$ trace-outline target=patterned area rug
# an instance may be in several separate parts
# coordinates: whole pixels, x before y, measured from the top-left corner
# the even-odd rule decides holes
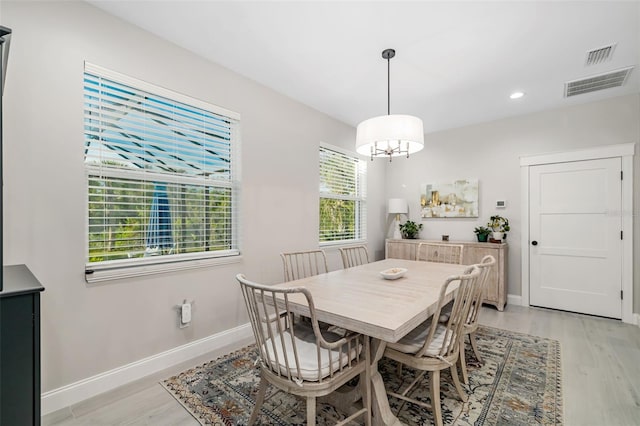
[[[563,423],[562,388],[559,342],[553,340],[487,327],[479,327],[477,334],[478,347],[485,362],[481,365],[476,361],[467,342],[469,385],[464,386],[470,400],[464,403],[457,399],[449,371],[443,371],[441,377],[441,399],[444,423],[450,425],[529,425],[533,424],[558,425]],[[256,364],[257,349],[252,345],[163,381],[162,385],[203,425],[247,425],[253,407],[259,381],[259,368]],[[305,423],[305,402],[269,386],[258,423],[273,425],[296,425]],[[410,425],[433,424],[430,410],[391,397],[390,402],[392,410],[403,423]],[[388,389],[397,390],[411,382],[417,372],[405,367],[400,378],[394,361],[382,358],[379,368]],[[346,416],[329,405],[317,404],[317,424],[322,425],[332,424]],[[412,392],[413,398],[428,401],[428,379],[424,376],[422,385]]]

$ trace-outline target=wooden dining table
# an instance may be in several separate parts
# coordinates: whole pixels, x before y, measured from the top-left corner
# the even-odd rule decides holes
[[[371,380],[373,425],[400,425],[401,423],[391,411],[382,378],[377,368],[378,361],[382,358],[387,342],[396,342],[432,315],[436,309],[441,288],[447,277],[461,274],[468,266],[464,265],[393,259],[387,259],[275,285],[279,287],[305,287],[311,292],[318,320],[355,332],[369,336],[371,340]],[[295,295],[300,297],[291,297],[292,310],[302,315],[309,314],[305,299],[300,295]],[[406,268],[406,273],[400,278],[392,280],[384,279],[380,273],[393,268]],[[452,285],[447,293],[445,303],[453,299],[458,285]],[[345,401],[351,402],[346,395],[342,395],[337,399],[344,405]]]

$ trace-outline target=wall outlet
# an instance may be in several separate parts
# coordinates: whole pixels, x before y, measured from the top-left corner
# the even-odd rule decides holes
[[[190,323],[191,321],[192,314],[191,303],[183,303],[181,306],[181,318],[180,316],[181,324],[184,325]]]

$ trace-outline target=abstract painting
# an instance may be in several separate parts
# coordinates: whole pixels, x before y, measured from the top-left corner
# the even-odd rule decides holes
[[[473,218],[478,217],[478,202],[479,186],[477,178],[470,178],[447,181],[422,184],[425,191],[421,193],[421,218],[460,218],[460,217]]]

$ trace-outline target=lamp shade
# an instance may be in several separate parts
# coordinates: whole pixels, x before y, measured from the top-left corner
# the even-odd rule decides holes
[[[357,126],[356,145],[356,151],[362,155],[372,155],[374,146],[378,150],[383,150],[389,152],[386,155],[396,156],[410,154],[420,151],[424,146],[424,138],[423,123],[421,119],[410,115],[387,115],[375,117],[364,121]],[[402,148],[402,152],[397,148]]]
[[[404,199],[389,199],[388,204],[388,213],[391,214],[407,214],[408,212],[408,204],[406,200]]]

